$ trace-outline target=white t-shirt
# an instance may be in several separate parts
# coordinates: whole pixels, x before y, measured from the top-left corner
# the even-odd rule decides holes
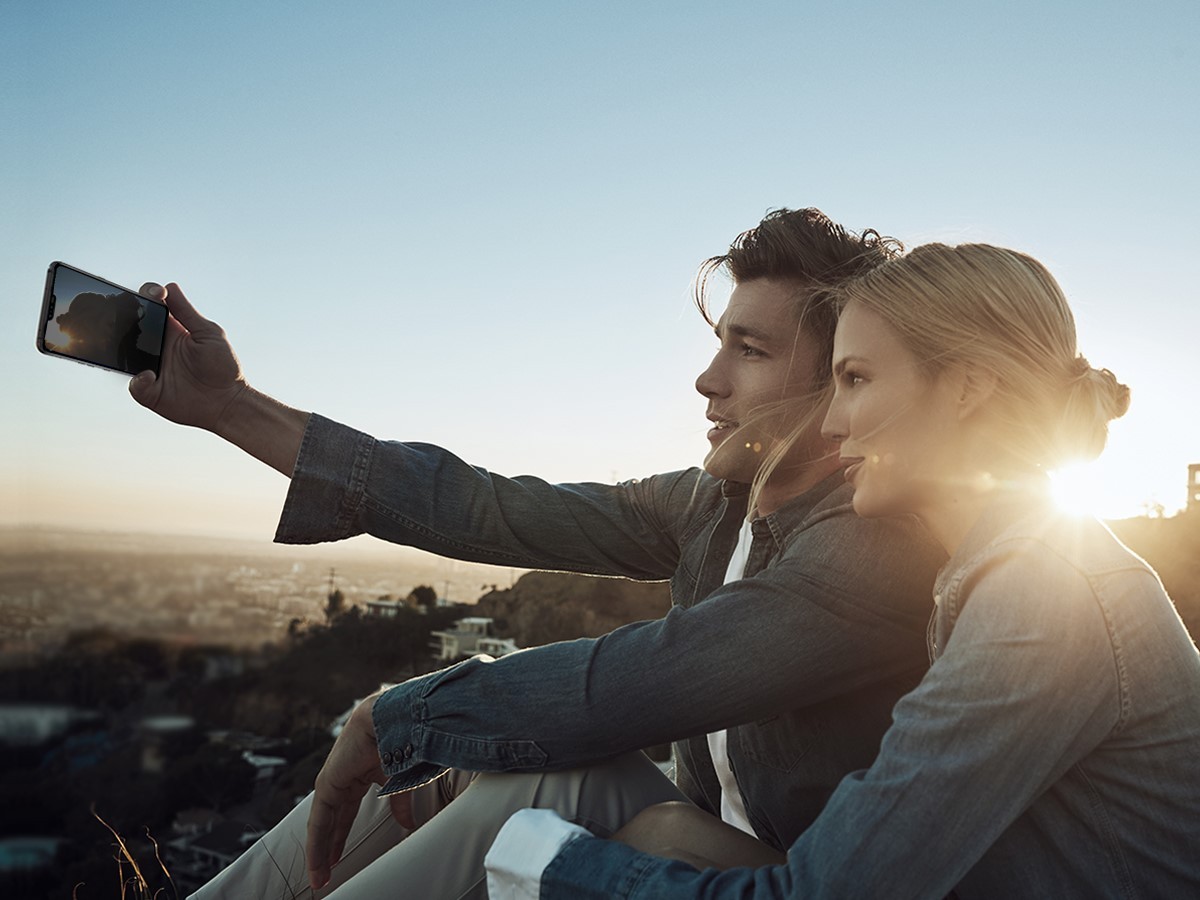
[[[720,814],[723,821],[753,836],[758,837],[749,821],[742,796],[729,761],[727,745],[727,729],[707,734],[708,745],[721,790]],[[743,579],[750,552],[752,540],[751,522],[747,520],[740,529],[738,541],[727,568],[724,584]]]
[[[514,813],[500,830],[485,858],[489,898],[496,900],[538,900],[542,872],[567,843],[590,832],[561,818],[556,812],[546,809],[525,809]],[[708,744],[721,789],[721,819],[753,836],[755,832],[749,822],[744,803],[728,758],[726,729],[707,735]],[[749,556],[752,540],[751,524],[748,519],[742,527],[725,575],[725,584],[742,579]]]

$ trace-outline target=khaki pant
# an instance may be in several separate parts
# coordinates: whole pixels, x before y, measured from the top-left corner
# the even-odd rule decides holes
[[[304,848],[311,794],[236,861],[193,895],[190,900],[406,900],[467,900],[487,897],[483,860],[497,832],[511,814],[521,808],[548,808],[603,837],[609,836],[644,808],[663,801],[684,799],[676,787],[644,754],[634,752],[597,766],[561,772],[477,775],[454,771],[413,793],[413,814],[420,827],[411,834],[392,818],[388,801],[369,791],[353,824],[342,860],[333,868],[331,884],[315,894],[308,888]]]

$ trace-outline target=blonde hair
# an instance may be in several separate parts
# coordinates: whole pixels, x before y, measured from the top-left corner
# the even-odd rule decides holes
[[[842,308],[850,302],[859,303],[885,320],[931,376],[956,366],[978,366],[997,380],[987,406],[998,426],[994,439],[997,447],[1018,467],[1054,470],[1071,461],[1095,459],[1106,445],[1109,422],[1128,411],[1129,391],[1109,370],[1093,368],[1077,349],[1074,318],[1059,285],[1045,267],[1027,254],[984,244],[926,244],[836,288],[835,302]]]

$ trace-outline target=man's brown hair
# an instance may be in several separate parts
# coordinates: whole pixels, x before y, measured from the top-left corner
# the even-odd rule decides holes
[[[727,253],[712,257],[701,264],[694,283],[694,300],[705,320],[715,327],[707,302],[708,284],[713,273],[723,270],[738,284],[760,279],[796,284],[796,319],[817,341],[820,348],[817,377],[823,381],[829,378],[833,337],[838,315],[824,289],[865,273],[903,252],[901,243],[870,228],[856,235],[835,223],[816,208],[793,210],[784,208],[768,212],[758,225],[740,234],[731,244]]]

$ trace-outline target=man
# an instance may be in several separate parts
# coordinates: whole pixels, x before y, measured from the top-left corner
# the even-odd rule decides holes
[[[460,559],[670,582],[674,607],[663,620],[632,624],[602,638],[551,645],[493,661],[473,659],[367,699],[356,709],[319,775],[312,799],[276,831],[294,836],[296,819],[308,815],[306,860],[312,885],[341,884],[337,897],[372,896],[371,883],[424,896],[481,896],[483,853],[512,808],[547,805],[608,834],[646,805],[681,795],[782,851],[814,819],[844,774],[871,764],[895,703],[923,674],[932,578],[944,556],[913,522],[858,519],[835,457],[818,432],[827,395],[835,314],[822,300],[821,285],[862,272],[892,255],[891,244],[871,231],[855,237],[815,210],[779,210],[703,266],[697,300],[707,319],[704,284],[711,273],[726,268],[736,283],[727,308],[715,325],[719,349],[696,383],[713,424],[705,470],[690,469],[617,485],[551,485],[534,478],[500,479],[429,446],[385,443],[282,404],[249,388],[221,329],[199,315],[174,284],[162,292],[174,316],[159,380],[145,372],[130,383],[135,399],[169,419],[209,429],[293,478],[276,539],[296,543],[342,539],[362,532]],[[469,779],[460,772],[529,772],[480,778],[460,797],[398,846],[368,788],[386,781],[385,793],[408,791],[392,808],[407,832]],[[238,896],[279,854],[250,852],[199,896]],[[631,750],[674,740],[677,786],[660,784]]]

